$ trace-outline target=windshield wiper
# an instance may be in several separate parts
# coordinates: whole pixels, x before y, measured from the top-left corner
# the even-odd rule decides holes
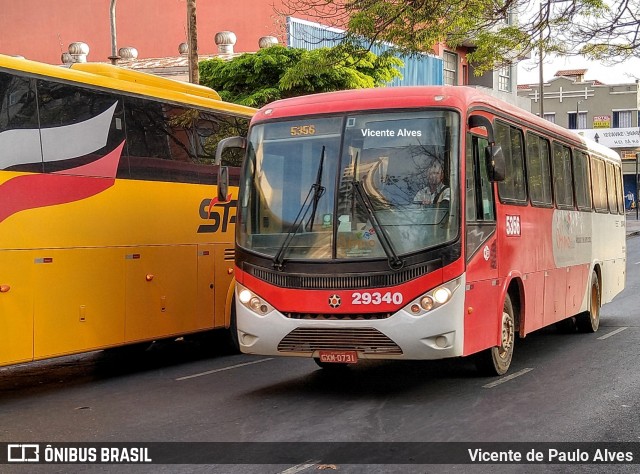
[[[314,189],[313,202],[312,213],[307,225],[308,231],[312,233],[316,213],[319,201],[325,191],[325,187],[321,186],[323,167],[325,156],[325,146],[323,146],[321,154],[320,161],[317,174],[316,181],[312,187]]]
[[[362,184],[355,179],[353,179],[352,184],[357,199],[359,199],[367,214],[377,235],[380,237],[380,243],[384,251],[388,258],[389,267],[393,270],[400,270],[404,265],[404,261],[398,257],[385,230],[382,227],[376,215],[369,197],[360,185]]]
[[[274,258],[274,262],[273,266],[279,271],[283,270],[284,255],[295,235],[298,231],[311,206],[306,205],[313,194],[313,211],[310,223],[310,230],[312,230],[313,224],[312,220],[314,219],[319,199],[321,198],[325,191],[325,187],[321,186],[321,178],[325,153],[325,147],[323,145],[320,160],[319,167],[315,183],[311,186],[307,195],[297,215],[284,240]]]

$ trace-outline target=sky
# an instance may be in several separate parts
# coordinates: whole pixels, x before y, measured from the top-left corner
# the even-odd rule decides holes
[[[552,57],[545,60],[543,64],[543,74],[545,82],[552,79],[557,71],[571,69],[587,69],[585,76],[586,80],[596,79],[606,84],[611,84],[634,83],[636,79],[640,79],[640,58],[625,61],[619,64],[608,65],[600,62],[590,61],[580,56],[564,57]],[[519,62],[518,69],[517,84],[531,84],[539,82],[539,72],[537,56],[534,56],[534,58]]]

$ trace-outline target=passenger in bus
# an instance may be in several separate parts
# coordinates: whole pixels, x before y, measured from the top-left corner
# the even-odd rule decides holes
[[[450,198],[450,188],[444,184],[443,180],[444,176],[444,172],[442,164],[436,160],[431,164],[427,170],[427,186],[418,192],[413,199],[413,203],[425,206],[445,207],[448,206]]]

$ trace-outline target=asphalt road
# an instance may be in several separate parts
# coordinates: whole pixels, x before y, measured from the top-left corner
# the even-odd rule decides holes
[[[603,306],[600,330],[594,334],[560,334],[553,328],[541,330],[517,341],[514,359],[507,378],[479,378],[472,363],[466,359],[422,362],[365,361],[344,372],[330,373],[317,367],[312,360],[260,357],[230,354],[216,347],[216,338],[189,340],[155,345],[146,352],[117,354],[98,352],[0,369],[0,442],[100,443],[127,442],[323,442],[317,446],[334,448],[346,442],[383,442],[362,447],[375,450],[391,442],[466,442],[473,446],[494,441],[493,448],[516,442],[554,443],[569,442],[640,442],[640,236],[630,236],[627,242],[627,289],[610,304]],[[638,465],[488,465],[354,464],[336,463],[330,453],[313,451],[307,460],[272,464],[178,465],[129,466],[95,465],[2,466],[2,472],[203,472],[229,473],[368,472],[638,472]],[[272,461],[274,452],[258,454],[256,460]],[[393,444],[398,450],[391,459],[397,459],[406,445]],[[296,449],[283,443],[273,449]]]

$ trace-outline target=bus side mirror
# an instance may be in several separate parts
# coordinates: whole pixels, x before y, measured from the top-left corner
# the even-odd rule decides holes
[[[491,121],[487,117],[479,115],[471,115],[468,119],[468,123],[469,129],[480,127],[485,128],[488,141],[493,144],[494,140],[494,134],[493,127]]]
[[[224,203],[228,201],[229,181],[229,170],[227,166],[220,166],[218,170],[217,187],[218,185],[218,203]]]
[[[485,157],[488,176],[490,181],[495,182],[504,181],[506,176],[506,167],[504,155],[500,145],[490,145],[485,148]]]
[[[231,148],[239,148],[245,151],[247,144],[247,140],[243,137],[236,136],[234,137],[230,137],[220,140],[217,146],[215,156],[214,165],[221,165],[222,159],[222,154],[226,149]]]
[[[222,154],[226,149],[233,148],[239,148],[243,150],[246,149],[247,143],[246,138],[237,136],[233,137],[229,137],[221,140],[218,144],[216,150],[214,164],[215,165],[219,166],[217,182],[218,188],[218,202],[228,202],[229,180],[229,170],[227,166],[222,166]]]

